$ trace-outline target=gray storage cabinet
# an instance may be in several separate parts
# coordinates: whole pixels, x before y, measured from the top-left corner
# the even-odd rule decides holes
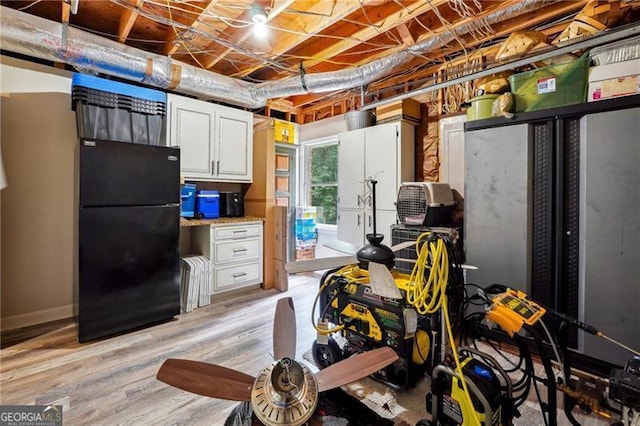
[[[467,123],[465,133],[465,219],[464,234],[467,263],[477,266],[478,271],[467,271],[467,281],[483,286],[499,283],[524,291],[537,301],[581,320],[633,348],[640,348],[640,280],[637,275],[640,264],[640,106],[640,95],[626,98],[523,114],[515,120],[493,119]],[[573,330],[568,335],[569,345],[591,358],[622,366],[631,354],[600,338]]]

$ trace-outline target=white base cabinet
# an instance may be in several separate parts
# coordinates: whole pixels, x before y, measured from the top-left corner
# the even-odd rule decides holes
[[[247,222],[244,223],[219,224],[195,227],[192,232],[192,246],[205,256],[210,259],[212,268],[212,277],[214,285],[214,295],[220,293],[262,283],[263,279],[263,222]]]

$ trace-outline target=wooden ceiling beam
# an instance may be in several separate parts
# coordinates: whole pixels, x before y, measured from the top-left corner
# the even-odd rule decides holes
[[[67,1],[62,0],[61,23],[66,26],[68,25],[70,17],[71,7],[70,3],[66,2]],[[65,69],[65,63],[61,62],[55,62],[54,65],[57,68],[61,69]]]
[[[397,29],[399,34],[403,41],[405,46],[410,46],[414,44],[415,44],[415,40],[408,27],[406,23],[403,23],[399,25],[398,24]]]
[[[278,35],[275,42],[271,47],[270,54],[275,57],[279,56],[294,48],[353,13],[361,8],[361,3],[357,0],[334,0],[332,3],[322,0],[312,7],[304,9],[312,16],[302,17],[297,19],[301,24],[301,31],[289,32],[283,32]],[[244,77],[263,67],[263,64],[256,64],[256,65],[248,67],[232,75],[233,77],[240,78]],[[326,16],[329,3],[332,7],[330,20]],[[277,31],[276,27],[273,31]]]
[[[144,0],[137,0],[133,3],[132,3],[135,9],[125,9],[120,18],[118,31],[117,33],[119,43],[124,43],[128,37],[131,30],[138,16],[137,10],[143,6]]]
[[[268,15],[267,22],[271,21],[297,0],[275,0],[273,6]],[[214,55],[207,55],[206,59],[202,61],[204,68],[209,69],[215,65],[235,50],[231,48],[226,48],[222,53]],[[244,30],[240,31],[237,37],[231,37],[235,42],[239,44],[244,42],[251,37],[253,31],[252,27],[248,30]],[[220,45],[216,42],[212,42],[206,47],[206,51],[213,50]]]
[[[469,36],[459,36],[466,48],[478,46],[494,39],[506,36],[513,32],[526,29],[545,22],[552,18],[568,14],[581,9],[587,2],[587,0],[579,0],[577,1],[563,2],[555,3],[535,12],[531,12],[503,22],[492,25],[495,32],[491,35],[478,40]],[[401,46],[379,53],[373,54],[354,62],[354,66],[358,66],[403,50]],[[431,59],[440,59],[446,55],[462,50],[458,42],[452,42],[454,50],[441,49],[425,54]],[[443,28],[439,28],[434,33],[421,35],[416,42],[418,44],[434,37],[438,36],[447,30]],[[488,13],[503,9],[511,5],[510,1],[499,6],[495,9],[488,10],[477,17],[481,17]],[[465,19],[452,24],[449,28],[453,30],[467,24],[470,19]]]
[[[71,6],[70,4],[63,0],[62,3],[62,13],[61,22],[64,24],[68,24],[70,18]]]
[[[167,36],[165,44],[163,48],[163,54],[169,56],[173,55],[177,50],[180,46],[180,39],[179,35],[180,29],[177,33],[175,29],[171,28]],[[209,13],[217,3],[217,0],[209,0],[209,2],[205,8],[201,12],[189,25],[191,29],[197,29],[207,17]],[[166,7],[170,7],[169,5]]]
[[[416,17],[428,12],[437,7],[448,2],[448,0],[431,0],[430,2],[418,1],[416,7],[411,10],[411,6],[406,6],[398,11],[375,22],[373,26],[369,26],[353,34],[347,39],[341,40],[329,47],[314,53],[314,59],[304,61],[305,68],[309,69],[327,59],[333,58],[365,42],[383,33],[391,30],[403,24],[407,24]]]
[[[512,20],[494,25],[496,33],[490,37],[479,40],[472,39],[464,40],[465,47],[474,47],[495,38],[504,36],[516,31],[527,29],[556,17],[568,14],[581,9],[588,0],[570,2],[561,2],[546,7],[541,10],[520,16]],[[379,84],[373,83],[371,89],[377,91],[408,81],[415,80],[433,75],[445,65],[439,64],[425,69],[419,70],[412,74],[383,81]],[[335,96],[335,93],[325,93],[294,96],[290,98],[295,106],[314,108],[316,103],[320,103],[329,96]],[[452,47],[448,49],[439,49],[437,58],[439,59],[456,52],[460,52],[460,48]],[[494,55],[499,46],[491,46],[483,50],[483,56]],[[361,64],[392,53],[387,51],[374,57],[369,57],[355,65]],[[417,41],[418,43],[427,38],[423,35],[423,39]],[[461,24],[456,23],[453,28]],[[555,31],[561,27],[555,27]],[[395,51],[401,48],[394,48]],[[463,59],[458,57],[458,61]]]

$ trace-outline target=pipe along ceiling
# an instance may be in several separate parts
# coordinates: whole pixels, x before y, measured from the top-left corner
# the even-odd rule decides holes
[[[218,101],[252,109],[264,107],[269,99],[287,97],[295,95],[350,89],[364,86],[391,72],[394,68],[418,54],[424,54],[439,48],[472,31],[474,26],[470,23],[451,31],[441,33],[401,51],[360,66],[337,71],[317,73],[305,73],[282,80],[259,83],[253,83],[226,76],[136,48],[65,25],[2,6],[0,12],[0,30],[2,49],[36,58],[69,64],[81,72],[92,74],[105,74],[123,79],[194,96],[201,99]],[[525,0],[507,8],[489,14],[483,19],[489,26],[513,17],[536,10],[557,0]]]

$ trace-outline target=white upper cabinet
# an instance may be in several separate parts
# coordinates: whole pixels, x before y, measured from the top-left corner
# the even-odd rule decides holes
[[[186,179],[233,182],[252,182],[253,117],[252,113],[205,102],[168,93],[168,110],[169,116],[167,120],[169,140],[167,145],[181,147],[181,173]]]
[[[217,110],[216,123],[216,127],[218,134],[218,152],[216,168],[217,179],[251,181],[252,177],[253,127],[252,114],[248,112],[227,108]]]

